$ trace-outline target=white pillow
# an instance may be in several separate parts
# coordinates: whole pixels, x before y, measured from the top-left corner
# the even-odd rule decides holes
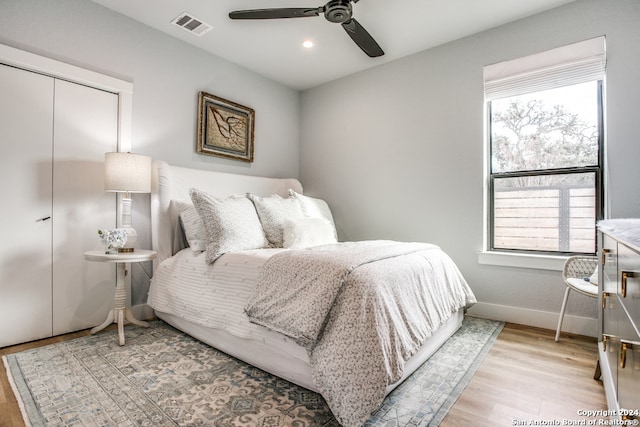
[[[299,249],[327,244],[336,243],[335,231],[335,227],[324,218],[315,218],[306,217],[297,219],[285,221],[283,232],[283,248]]]
[[[335,229],[335,225],[331,211],[328,205],[324,200],[307,196],[296,192],[292,189],[289,189],[289,195],[299,200],[303,213],[306,217],[313,218],[322,218],[328,221],[333,230],[334,237],[337,239],[337,233]]]
[[[303,217],[303,213],[298,199],[294,197],[284,198],[278,195],[274,195],[267,197],[262,197],[249,193],[246,196],[253,202],[265,234],[265,235],[271,246],[280,248],[283,247],[283,226],[285,221],[298,219]]]
[[[196,253],[200,253],[206,251],[206,241],[207,237],[203,222],[200,217],[193,204],[188,202],[175,200],[173,202],[178,210],[179,219],[187,242],[191,250]]]
[[[253,204],[249,199],[243,196],[232,196],[224,199],[216,198],[202,191],[191,188],[190,193],[194,206],[202,220],[207,235],[206,248],[206,261],[211,264],[219,257],[226,253],[236,251],[262,248],[268,246],[268,242],[264,235],[262,227]]]

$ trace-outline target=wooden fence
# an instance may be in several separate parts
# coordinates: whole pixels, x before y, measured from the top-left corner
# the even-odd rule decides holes
[[[557,187],[504,189],[494,192],[494,249],[515,249],[545,251],[580,252],[595,253],[595,189],[591,187],[586,188],[561,186]]]

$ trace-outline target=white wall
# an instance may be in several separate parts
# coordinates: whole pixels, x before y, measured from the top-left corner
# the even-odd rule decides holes
[[[608,59],[606,103],[611,212],[613,217],[640,216],[640,195],[636,189],[640,178],[640,144],[637,130],[640,77],[640,3],[636,0],[581,0],[554,10],[463,39],[305,91],[302,95],[301,179],[307,192],[327,199],[333,209],[342,239],[351,240],[385,238],[433,242],[440,245],[458,264],[481,302],[477,307],[495,317],[522,323],[554,328],[564,289],[559,271],[479,265],[477,253],[483,249],[483,65],[534,53],[604,34],[607,38]],[[568,329],[595,335],[596,300],[573,295],[565,321]]]
[[[134,86],[132,143],[133,151],[176,165],[254,175],[280,177],[298,177],[299,161],[299,93],[236,65],[134,21],[87,0],[0,0],[0,43],[132,82]],[[200,155],[195,152],[197,113],[197,96],[199,91],[205,91],[253,108],[256,112],[254,162],[250,163]],[[134,224],[140,236],[140,246],[150,248],[149,195],[134,195]],[[133,302],[146,301],[146,284],[134,285]],[[144,272],[134,270],[134,276],[144,283]]]

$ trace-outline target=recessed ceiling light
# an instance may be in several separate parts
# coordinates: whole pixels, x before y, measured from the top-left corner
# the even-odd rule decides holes
[[[314,45],[314,43],[310,40],[305,40],[302,45],[306,48],[308,49],[313,47]]]

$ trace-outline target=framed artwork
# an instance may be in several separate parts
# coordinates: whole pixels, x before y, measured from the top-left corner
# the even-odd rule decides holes
[[[198,103],[199,107],[197,141],[197,152],[206,155],[219,156],[249,162],[253,162],[253,147],[255,111],[250,108],[205,92],[200,92]]]

